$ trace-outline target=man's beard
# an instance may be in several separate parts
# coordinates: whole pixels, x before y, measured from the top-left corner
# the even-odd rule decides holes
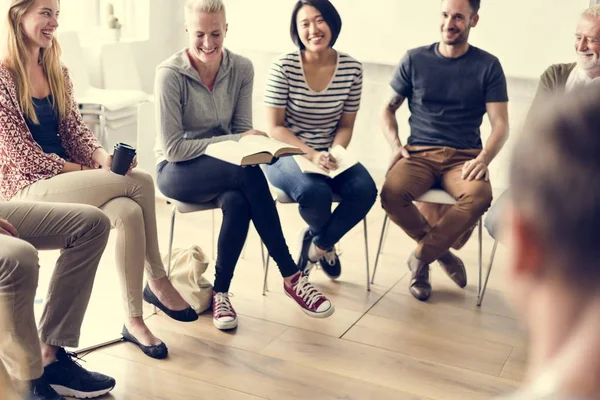
[[[442,39],[445,44],[448,45],[458,45],[467,42],[468,38],[468,30],[464,30],[466,31],[460,32],[453,37],[455,38],[450,39],[446,38],[446,32],[443,31]]]
[[[595,55],[591,57],[588,57],[581,55],[578,54],[578,66],[583,69],[585,70],[589,70],[600,69],[600,61],[599,57]]]

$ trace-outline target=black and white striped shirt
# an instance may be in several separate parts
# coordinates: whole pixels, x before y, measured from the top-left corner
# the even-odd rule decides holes
[[[327,149],[332,143],[338,127],[339,122],[343,113],[355,113],[359,110],[362,87],[362,64],[348,55],[337,51],[337,65],[332,78],[327,87],[320,92],[316,92],[308,86],[303,69],[300,51],[284,55],[272,64],[266,86],[264,100],[267,106],[279,108],[286,108],[285,121],[285,126],[293,132],[307,145],[316,149]]]

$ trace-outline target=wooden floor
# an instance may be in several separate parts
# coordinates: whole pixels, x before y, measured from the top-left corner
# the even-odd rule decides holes
[[[503,299],[503,265],[507,256],[503,248],[499,248],[483,308],[476,308],[477,278],[477,235],[458,253],[468,266],[469,284],[466,290],[459,289],[434,265],[432,275],[433,295],[428,303],[418,302],[407,291],[409,276],[405,261],[415,244],[395,225],[390,228],[371,293],[366,291],[366,279],[363,229],[360,224],[342,240],[342,275],[338,281],[331,281],[319,270],[313,271],[311,279],[335,304],[336,314],[325,320],[309,318],[283,293],[281,279],[275,266],[271,269],[268,282],[270,290],[266,296],[261,295],[262,273],[258,236],[252,228],[244,257],[239,263],[231,290],[233,303],[239,314],[239,327],[233,332],[222,332],[213,327],[210,314],[204,313],[197,322],[185,324],[174,321],[161,314],[148,316],[148,325],[169,346],[169,359],[153,361],[129,343],[119,343],[84,355],[86,368],[107,373],[117,378],[117,386],[108,398],[119,399],[382,399],[488,399],[515,389],[523,375],[526,345],[524,331]],[[112,242],[102,262],[89,311],[83,329],[86,342],[118,336],[121,324],[120,297],[114,274]],[[196,243],[210,254],[211,242],[211,211],[177,217],[174,246],[183,248]],[[294,205],[279,205],[280,214],[291,251],[295,253],[298,232],[304,226]],[[374,261],[384,214],[377,203],[368,217],[370,262]],[[170,208],[159,201],[158,210],[162,250],[166,252]],[[487,263],[493,242],[484,232],[484,259]],[[213,270],[206,275],[212,282]]]

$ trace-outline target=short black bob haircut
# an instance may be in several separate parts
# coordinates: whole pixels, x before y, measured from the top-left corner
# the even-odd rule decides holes
[[[329,46],[333,47],[340,33],[342,26],[342,21],[338,12],[329,0],[298,0],[293,10],[291,18],[290,31],[291,38],[295,45],[301,48],[299,49],[304,51],[305,47],[298,34],[297,17],[299,10],[304,6],[312,6],[318,10],[329,27],[331,31],[332,37]]]

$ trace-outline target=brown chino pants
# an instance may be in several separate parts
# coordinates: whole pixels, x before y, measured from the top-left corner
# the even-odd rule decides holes
[[[476,224],[478,220],[489,207],[492,200],[492,191],[489,181],[479,180],[465,181],[461,176],[464,163],[476,157],[481,150],[462,150],[446,147],[422,146],[405,146],[411,155],[409,159],[403,158],[392,167],[388,173],[381,193],[382,205],[392,221],[398,225],[412,238],[418,243],[416,254],[423,262],[430,263],[436,260],[450,248],[456,241]],[[433,187],[441,187],[458,201],[439,220],[435,225],[431,226],[412,202]]]

